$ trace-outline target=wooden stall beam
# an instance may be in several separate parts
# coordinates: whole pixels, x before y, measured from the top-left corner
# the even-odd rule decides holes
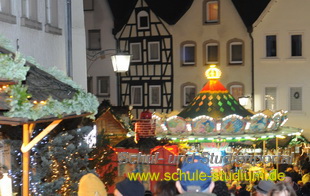
[[[21,150],[23,154],[23,161],[22,159],[23,165],[23,180],[22,195],[25,196],[29,196],[29,174],[30,154],[30,149],[39,142],[49,133],[63,120],[61,119],[54,121],[46,127],[43,131],[30,141],[31,136],[34,129],[35,124],[34,123],[28,124],[24,124],[23,127],[23,143],[21,149]]]

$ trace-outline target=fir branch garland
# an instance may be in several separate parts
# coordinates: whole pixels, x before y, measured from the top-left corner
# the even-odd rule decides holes
[[[16,53],[14,56],[14,58],[12,54],[0,54],[0,78],[4,79],[13,80],[18,80],[18,81],[27,79],[26,78],[26,75],[29,69],[29,67],[28,66],[24,66],[26,62],[26,60],[19,54],[21,53]]]
[[[28,100],[32,96],[27,93],[27,87],[20,84],[15,85],[11,85],[6,91],[9,96],[8,101],[11,108],[8,112],[4,113],[5,116],[12,117],[18,117],[27,118],[32,120],[36,120],[41,118],[53,116],[54,117],[62,117],[63,115],[74,114],[80,115],[84,112],[88,112],[93,113],[88,117],[94,120],[94,116],[97,112],[97,109],[99,105],[97,98],[93,95],[89,93],[79,90],[72,99],[65,99],[61,101],[56,100],[51,97],[47,99],[45,104],[34,104]]]

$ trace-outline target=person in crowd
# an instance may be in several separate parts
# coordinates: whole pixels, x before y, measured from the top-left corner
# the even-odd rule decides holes
[[[130,180],[127,177],[126,179],[116,184],[116,188],[114,192],[114,195],[117,196],[144,196],[145,192],[145,188],[144,188],[143,184],[138,181]]]
[[[196,156],[195,157],[183,162],[181,170],[181,174],[183,175],[179,175],[179,179],[176,183],[176,187],[179,193],[182,193],[179,195],[186,196],[204,196],[208,195],[211,196],[215,196],[212,193],[214,187],[214,183],[212,180],[211,173],[211,169],[204,157]],[[199,179],[195,178],[195,174],[196,174],[198,173],[201,178]]]
[[[285,172],[290,174],[288,175],[291,176],[291,177],[293,181],[293,182],[298,183],[298,181],[302,180],[301,179],[301,175],[299,174],[299,170],[298,166],[288,165],[288,166]],[[297,171],[295,171],[295,169],[297,166]]]
[[[271,181],[267,180],[261,180],[258,184],[254,186],[254,188],[256,191],[256,195],[259,196],[267,196],[268,192],[274,187],[275,183]]]
[[[133,164],[126,164],[124,167],[124,171],[125,171],[124,175],[125,179],[117,183],[116,182],[116,187],[114,193],[115,196],[144,196],[145,192],[145,190],[144,186],[140,181],[136,180],[131,180],[127,177],[127,173],[129,172],[133,172],[136,170],[136,166]]]
[[[247,184],[246,183],[242,183],[240,184],[241,188],[239,190],[237,194],[239,196],[250,196],[251,195],[249,191],[247,191]]]
[[[146,190],[144,196],[153,196],[153,194],[150,190]]]
[[[293,180],[292,175],[291,177],[292,173],[290,172],[285,172],[284,175],[285,173],[285,177],[283,181],[284,182],[290,185],[294,190],[297,195],[301,195],[298,193],[301,193],[301,190],[299,185],[295,182]]]
[[[213,193],[219,196],[231,196],[231,193],[230,193],[226,184],[224,181],[215,181],[214,184],[214,188],[212,192]]]
[[[302,177],[302,181],[303,185],[310,181],[310,172],[309,167],[306,167],[302,169],[302,175],[303,173]]]
[[[155,196],[174,196],[178,194],[178,192],[175,185],[175,181],[171,181],[173,180],[169,181],[158,181],[156,185],[156,191]]]
[[[306,185],[305,183],[301,189],[301,193],[303,193],[300,195],[305,196],[310,196],[310,182],[307,182]]]
[[[279,182],[273,186],[273,188],[269,191],[268,196],[297,196],[294,190],[291,185],[285,182]]]

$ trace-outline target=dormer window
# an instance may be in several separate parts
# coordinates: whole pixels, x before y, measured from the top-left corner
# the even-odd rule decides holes
[[[137,14],[137,18],[138,30],[146,30],[150,28],[149,16],[148,12],[147,12],[143,10],[141,11]]]

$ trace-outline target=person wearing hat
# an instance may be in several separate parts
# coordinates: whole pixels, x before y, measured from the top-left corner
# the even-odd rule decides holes
[[[275,186],[275,183],[269,180],[261,180],[258,184],[254,186],[255,189],[257,193],[257,196],[267,196],[268,192]]]
[[[194,196],[205,195],[209,195],[211,196],[216,194],[212,194],[212,191],[214,187],[214,183],[212,180],[211,173],[211,169],[205,159],[199,156],[194,156],[196,157],[192,157],[187,160],[183,162],[181,170],[182,174],[187,175],[187,176],[193,174],[192,176],[195,174],[200,173],[198,174],[204,173],[206,177],[202,179],[198,180],[192,178],[188,179],[187,178],[183,176],[184,177],[179,176],[179,181],[176,181],[176,187],[180,194],[180,195],[185,196],[189,195]],[[195,160],[190,160],[190,159],[194,159]]]

